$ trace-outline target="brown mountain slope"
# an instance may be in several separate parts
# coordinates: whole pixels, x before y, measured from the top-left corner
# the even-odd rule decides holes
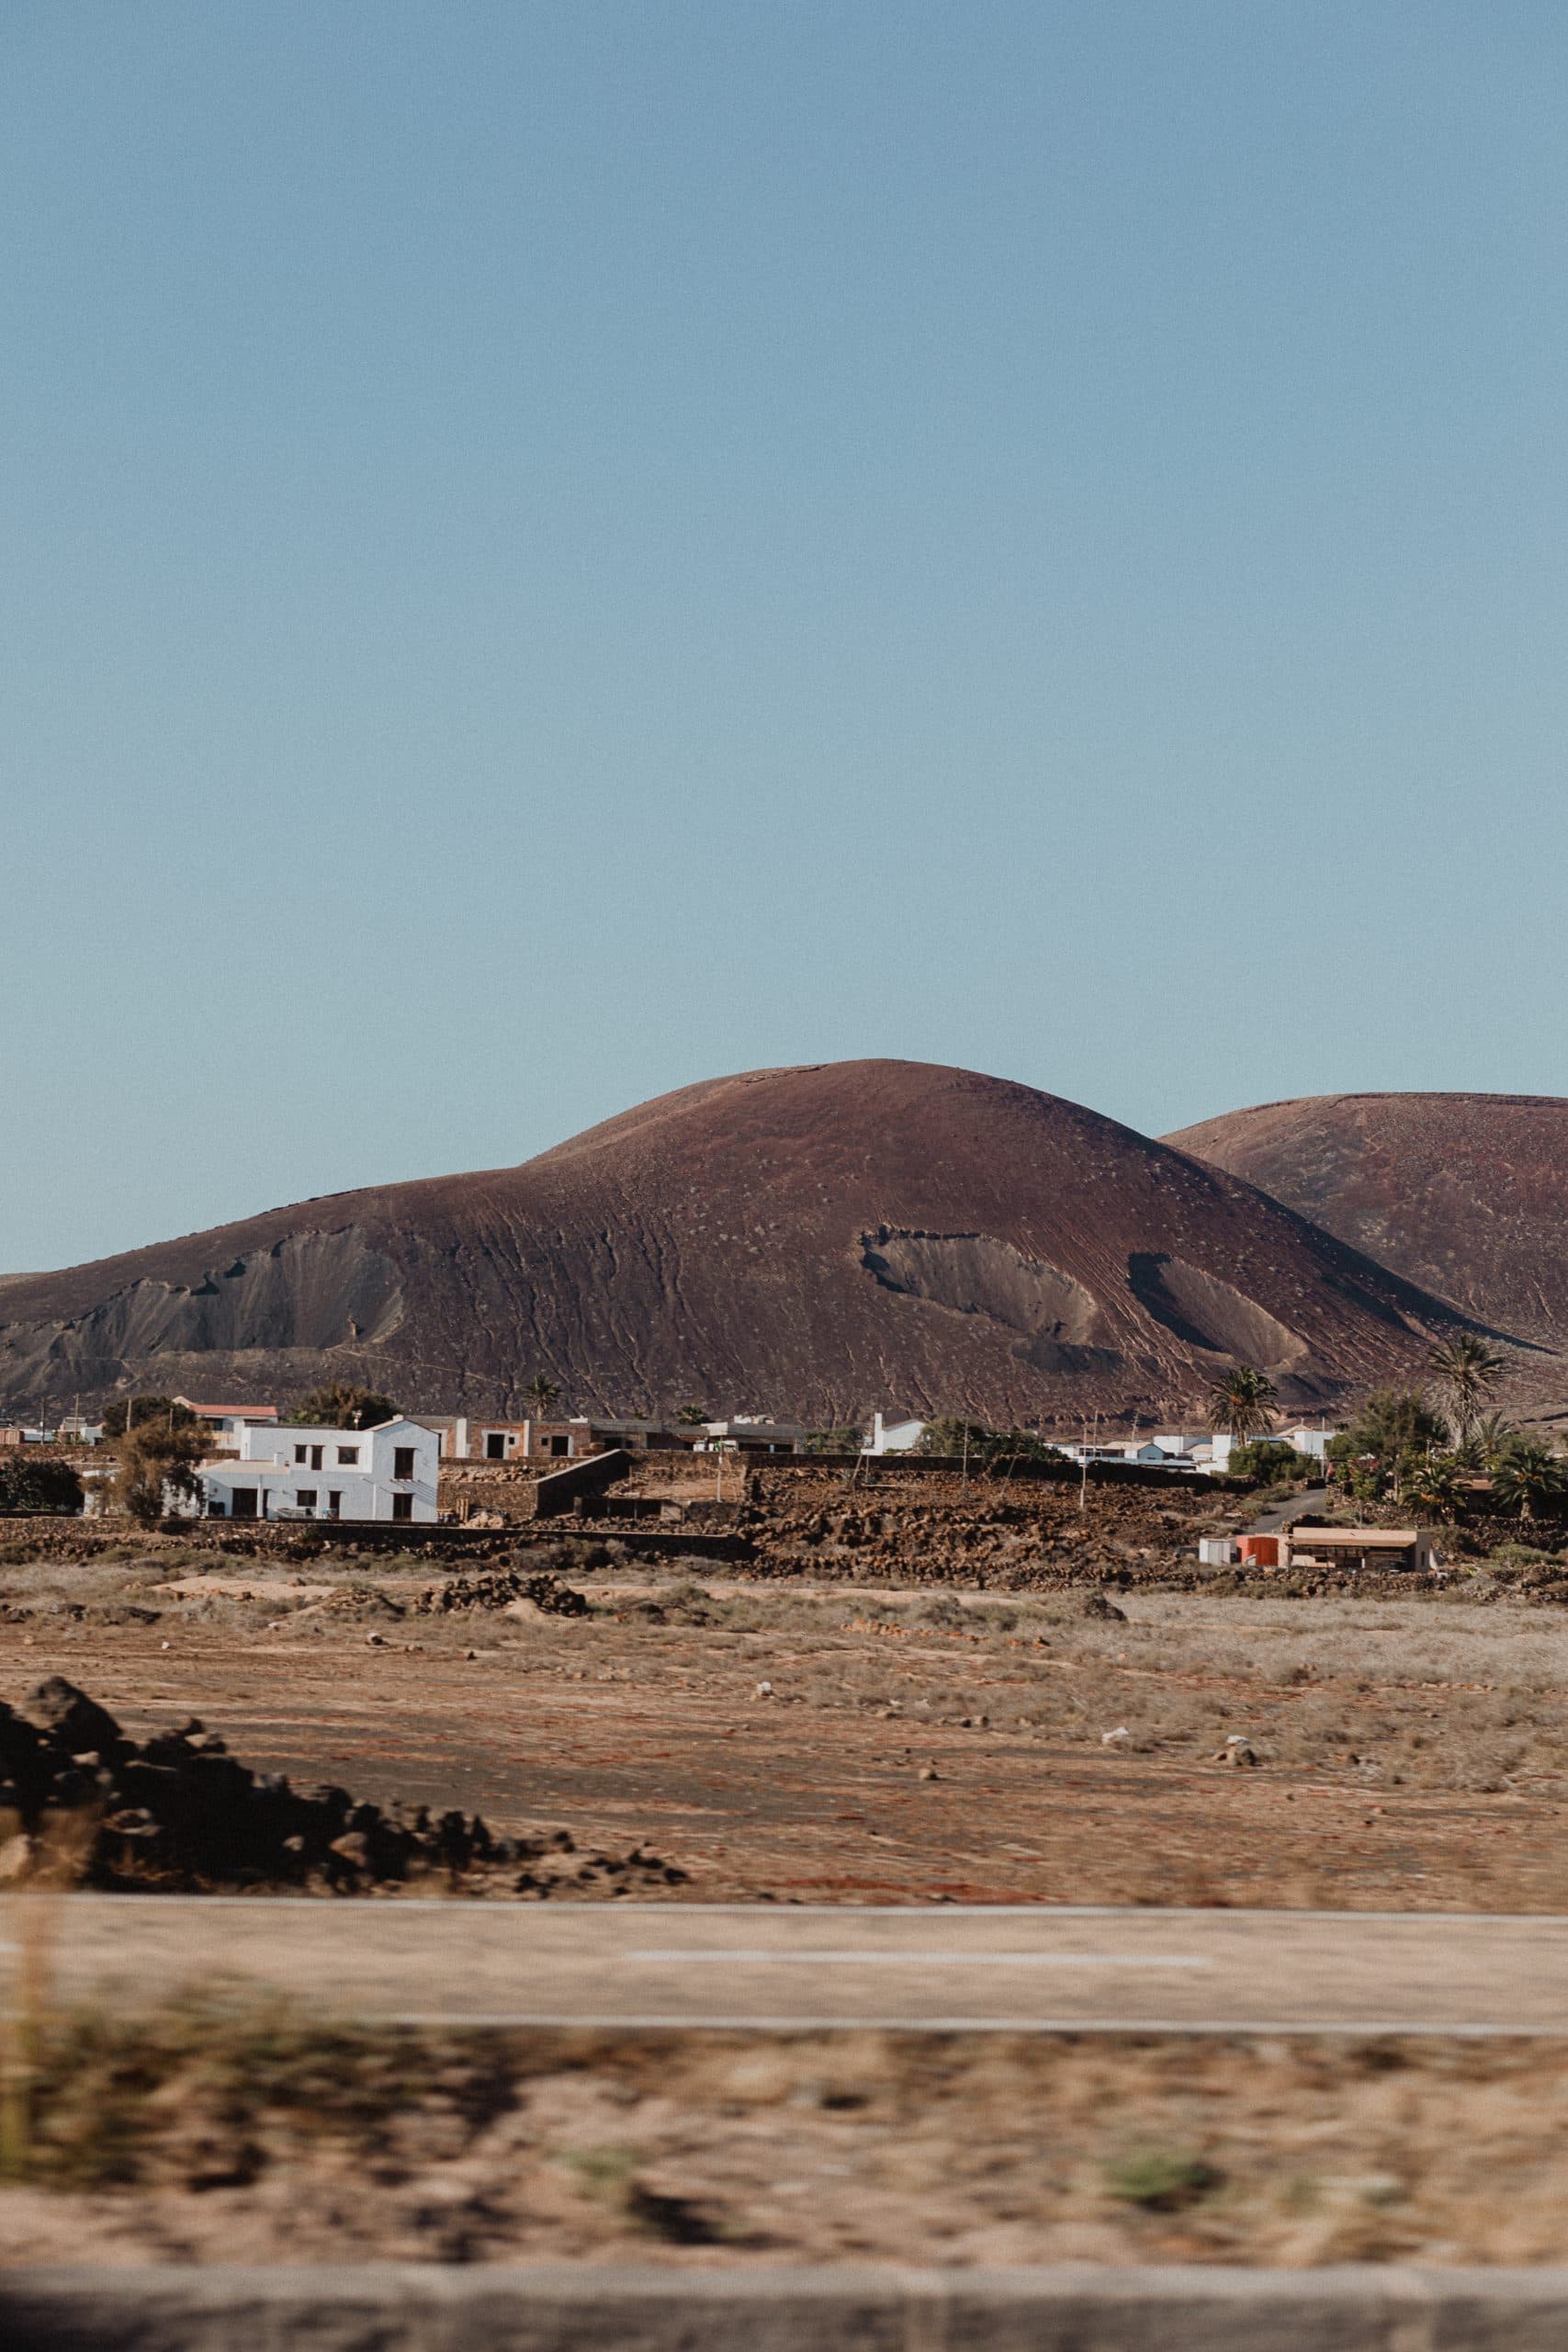
[[[1479,1317],[1554,1347],[1568,1345],[1568,1101],[1557,1098],[1455,1093],[1390,1093],[1307,1098],[1260,1106],[1201,1123],[1165,1140],[1269,1192],[1340,1238]]]
[[[875,1406],[972,1409],[996,1420],[1100,1410],[1168,1413],[1234,1357],[1269,1366],[1287,1398],[1306,1404],[1412,1369],[1449,1312],[1245,1184],[1070,1102],[990,1077],[908,1062],[867,1061],[750,1073],[690,1087],[610,1121],[518,1168],[336,1195],[85,1267],[16,1282],[0,1299],[0,1400],[98,1397],[126,1386],[285,1395],[329,1374],[375,1381],[411,1404],[497,1409],[544,1369],[576,1410],[666,1409],[689,1397],[721,1408],[847,1419]]]

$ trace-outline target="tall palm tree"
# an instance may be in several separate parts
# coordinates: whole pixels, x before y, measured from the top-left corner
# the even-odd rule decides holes
[[[533,1419],[547,1419],[560,1395],[559,1386],[541,1372],[526,1385],[523,1393]]]
[[[1455,1442],[1463,1445],[1483,1400],[1505,1369],[1506,1358],[1477,1333],[1459,1333],[1432,1348],[1427,1364],[1447,1406]]]
[[[1216,1429],[1231,1436],[1239,1445],[1257,1433],[1269,1429],[1277,1396],[1275,1385],[1263,1371],[1239,1364],[1213,1383],[1209,1395],[1209,1408]]]

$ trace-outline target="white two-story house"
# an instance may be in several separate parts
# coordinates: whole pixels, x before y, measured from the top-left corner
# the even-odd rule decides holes
[[[370,1430],[355,1430],[325,1427],[242,1427],[238,1454],[207,1460],[200,1466],[202,1514],[215,1518],[434,1522],[437,1517],[438,1433],[401,1416]]]

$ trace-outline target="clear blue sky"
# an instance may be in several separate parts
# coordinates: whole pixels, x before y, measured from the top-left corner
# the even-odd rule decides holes
[[[1553,0],[6,0],[0,17],[0,1269],[73,1261],[328,1189],[516,1160],[643,1097],[723,1069],[874,1053],[969,1064],[1066,1093],[1152,1131],[1280,1094],[1393,1086],[1568,1091],[1563,756],[1568,732],[1568,13]]]

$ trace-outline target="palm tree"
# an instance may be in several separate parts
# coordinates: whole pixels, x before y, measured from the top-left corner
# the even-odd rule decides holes
[[[1404,1490],[1404,1502],[1423,1519],[1451,1521],[1457,1516],[1467,1494],[1461,1479],[1463,1464],[1457,1454],[1433,1454],[1414,1471]]]
[[[560,1395],[560,1387],[541,1372],[525,1385],[523,1393],[532,1419],[547,1419]]]
[[[708,1409],[705,1406],[693,1402],[682,1405],[678,1410],[675,1418],[678,1425],[694,1427],[705,1425],[709,1418]]]
[[[1506,1368],[1506,1358],[1477,1333],[1460,1333],[1433,1347],[1427,1364],[1448,1408],[1455,1442],[1462,1446],[1476,1418],[1483,1400]]]
[[[1562,1499],[1568,1486],[1568,1465],[1540,1441],[1519,1437],[1509,1447],[1494,1476],[1493,1495],[1506,1508],[1517,1509],[1521,1519],[1533,1519],[1538,1509],[1547,1509]]]
[[[1498,1468],[1518,1433],[1502,1412],[1495,1410],[1479,1418],[1473,1424],[1461,1451],[1466,1467],[1483,1474],[1494,1474]]]
[[[1277,1396],[1275,1385],[1266,1374],[1253,1367],[1239,1365],[1214,1382],[1209,1393],[1209,1408],[1217,1429],[1240,1444],[1269,1426]]]

